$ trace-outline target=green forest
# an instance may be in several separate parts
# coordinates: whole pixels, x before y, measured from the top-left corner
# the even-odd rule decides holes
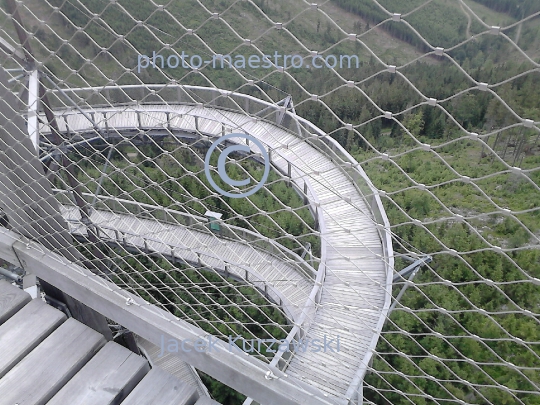
[[[247,198],[239,199],[211,196],[211,187],[204,173],[203,162],[209,145],[201,141],[189,145],[170,135],[158,143],[136,146],[126,143],[116,144],[111,152],[106,145],[97,145],[69,154],[70,161],[77,162],[76,174],[85,192],[106,196],[158,206],[202,217],[207,209],[224,214],[221,222],[255,231],[302,255],[308,242],[311,246],[311,253],[316,259],[320,254],[320,240],[315,234],[314,218],[304,204],[303,199],[281,175],[272,170],[267,182],[267,188]],[[223,338],[241,336],[245,339],[285,339],[291,328],[280,307],[251,286],[248,281],[239,282],[218,274],[207,268],[183,261],[172,263],[160,256],[150,256],[118,246],[111,248],[103,244],[99,247],[113,260],[115,270],[111,280],[131,292],[216,336]],[[201,372],[201,377],[214,398],[223,404],[238,404],[246,397]],[[228,173],[232,178],[241,179],[248,173],[258,181],[262,174],[262,165],[245,156],[235,156],[240,166],[229,164]],[[68,180],[65,175],[55,178],[55,186],[65,188]],[[262,349],[262,354],[252,353],[270,362],[273,354]],[[94,252],[81,244],[80,249],[90,259],[94,259]],[[217,156],[213,155],[211,163],[216,165]],[[221,187],[226,187],[218,176],[217,181]],[[124,209],[116,211],[123,213],[130,206],[124,205]]]
[[[84,192],[95,194],[99,187],[100,194],[109,197],[113,197],[163,207],[202,218],[207,210],[223,214],[221,221],[226,224],[251,230],[273,239],[281,245],[299,254],[303,253],[305,245],[309,243],[315,256],[320,256],[320,241],[316,234],[314,217],[304,203],[303,199],[287,180],[274,170],[270,172],[266,188],[247,198],[232,198],[215,194],[204,172],[204,160],[209,144],[198,142],[190,148],[172,135],[159,144],[152,142],[148,145],[135,146],[122,143],[114,145],[112,152],[105,146],[108,152],[100,153],[93,147],[71,154],[70,159],[77,162],[77,177],[84,186]],[[240,165],[229,163],[227,169],[231,178],[240,180],[250,175],[258,182],[262,176],[262,165],[247,157],[236,156]],[[67,178],[56,178],[56,186],[64,188],[67,183]],[[226,184],[216,175],[215,180],[221,188],[226,188]],[[217,153],[212,155],[211,165],[217,166]]]
[[[174,83],[220,87],[276,102],[291,94],[298,115],[309,120],[336,139],[358,160],[376,187],[386,193],[382,199],[391,225],[396,253],[432,254],[434,260],[421,270],[385,325],[371,369],[364,382],[364,398],[375,405],[456,404],[456,399],[469,404],[540,405],[540,252],[538,240],[540,233],[540,151],[538,127],[526,127],[509,109],[525,119],[540,122],[540,17],[529,17],[540,11],[538,0],[465,0],[473,15],[456,1],[444,0],[378,0],[390,13],[402,13],[406,23],[394,21],[371,0],[331,0],[315,11],[298,1],[173,0],[163,9],[143,0],[36,1],[35,9],[50,15],[51,6],[60,8],[47,26],[36,25],[36,48],[49,72],[71,86],[154,83]],[[314,220],[296,192],[275,172],[270,179],[272,194],[258,194],[243,202],[211,197],[196,154],[188,155],[181,147],[121,150],[115,156],[103,189],[113,195],[200,214],[206,208],[223,212],[228,222],[279,238],[280,228],[293,235],[303,235],[320,252],[319,242],[311,232]],[[286,75],[271,69],[222,70],[205,67],[198,72],[182,69],[136,71],[137,55],[160,51],[165,55],[175,52],[252,54],[255,50],[239,37],[250,38],[259,51],[308,54],[305,49],[319,50],[322,55],[339,54],[359,55],[360,69],[288,69]],[[200,277],[184,269],[174,273],[180,283],[211,292],[214,302],[234,300],[236,285],[230,279],[227,288],[212,288],[213,272]],[[266,325],[252,334],[279,334],[285,323],[280,311],[265,305],[248,315]],[[81,154],[78,176],[93,193],[104,160],[102,155]],[[176,299],[155,285],[171,277],[171,272],[153,275],[137,281],[148,288],[148,298],[168,304]],[[240,396],[211,381],[216,398],[224,404],[237,404]],[[172,268],[172,264],[139,257],[129,264],[141,269]],[[196,322],[209,330],[221,315],[210,309]],[[167,164],[165,151],[175,153],[190,173]],[[176,303],[188,317],[199,298]],[[242,167],[257,177],[261,167],[247,160]],[[283,236],[279,242],[292,249],[302,248]],[[503,35],[489,35],[489,26],[501,26]],[[244,313],[237,313],[231,327],[244,321]],[[132,163],[124,154],[136,151],[140,156]],[[232,211],[243,213],[250,221],[229,216]],[[268,20],[283,22],[284,29],[276,30]],[[210,19],[207,9],[221,14],[218,20]],[[396,74],[386,70],[386,63],[397,66]],[[396,271],[409,263],[397,258]],[[444,55],[435,55],[433,47],[444,47]],[[347,33],[358,34],[355,42],[347,39]],[[281,210],[286,204],[294,208],[293,213]],[[244,291],[256,301],[258,292]],[[212,310],[212,302],[199,301]],[[269,220],[259,213],[272,212]],[[423,97],[436,99],[432,106]],[[392,112],[392,119],[385,118],[385,111]],[[476,85],[485,82],[489,91]]]

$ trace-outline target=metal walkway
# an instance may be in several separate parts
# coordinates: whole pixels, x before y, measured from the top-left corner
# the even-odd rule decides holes
[[[319,290],[308,297],[306,315],[299,326],[305,330],[304,339],[340,339],[340,352],[296,352],[286,366],[287,373],[337,398],[352,398],[359,389],[379,336],[390,302],[392,272],[391,245],[382,235],[381,228],[366,201],[365,197],[346,170],[351,164],[338,166],[335,159],[315,144],[288,130],[258,117],[249,116],[245,113],[196,105],[161,105],[157,104],[86,109],[84,114],[77,110],[56,111],[61,130],[67,134],[95,133],[94,126],[87,117],[91,115],[102,135],[134,129],[179,130],[214,137],[233,132],[247,133],[257,138],[271,150],[272,164],[283,172],[289,172],[292,180],[300,187],[308,182],[310,204],[322,218],[320,237],[322,242],[321,264],[315,286]],[[298,285],[286,291],[282,289],[285,299],[296,304],[305,299],[308,289],[303,279],[297,275]],[[251,248],[246,255],[237,253],[237,261],[260,273],[257,265],[261,252],[254,256]],[[134,232],[143,222],[133,217],[125,226]],[[199,249],[215,249],[209,242],[201,241]],[[41,134],[51,132],[46,123],[42,124]],[[305,129],[308,125],[305,121],[295,117]],[[144,228],[142,234],[148,234],[150,228]],[[251,144],[252,151],[258,152],[257,147]],[[239,246],[228,250],[238,252]],[[158,240],[164,236],[156,234]],[[154,223],[155,227],[165,226]],[[314,136],[324,136],[320,132]],[[225,249],[224,243],[218,245]]]
[[[157,367],[151,368],[147,360],[112,341],[108,342],[101,334],[72,318],[67,319],[62,312],[48,305],[39,298],[31,299],[30,295],[5,281],[0,280],[0,368],[0,404],[93,405],[145,405],[151,403],[155,405],[220,405],[208,397],[199,395],[195,388]]]
[[[90,219],[100,230],[101,241],[113,241],[121,245],[133,247],[140,251],[160,254],[166,257],[176,257],[195,264],[201,263],[204,267],[211,268],[241,280],[245,280],[267,294],[275,302],[282,306],[291,323],[298,320],[312,288],[312,282],[296,270],[294,266],[265,251],[240,242],[224,240],[211,233],[186,226],[169,224],[101,210],[93,210]],[[77,235],[87,235],[86,226],[81,223],[80,211],[75,206],[61,205],[62,214],[68,223],[72,234]]]

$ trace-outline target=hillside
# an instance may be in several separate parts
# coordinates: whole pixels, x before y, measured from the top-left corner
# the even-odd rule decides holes
[[[382,194],[394,237],[394,249],[397,254],[433,255],[433,262],[421,271],[386,324],[363,392],[367,400],[376,405],[434,404],[472,404],[539,405],[540,376],[540,196],[540,70],[540,2],[536,0],[377,0],[329,0],[316,9],[299,0],[173,0],[161,8],[146,0],[28,0],[22,13],[35,35],[32,43],[47,72],[63,86],[101,86],[109,84],[174,83],[219,87],[277,101],[291,94],[297,113],[320,127],[333,137],[357,159]],[[288,68],[284,74],[272,68],[168,68],[137,68],[140,55],[180,55],[182,51],[211,58],[213,54],[254,55],[279,53],[309,57],[312,50],[328,55],[357,55],[359,68]],[[153,188],[151,198],[165,205],[183,202],[179,188]],[[127,176],[146,173],[153,184],[164,181],[152,165],[110,178],[127,184]],[[275,214],[280,226],[304,230],[303,224]],[[383,8],[403,15],[405,22],[390,21]],[[294,202],[284,185],[276,184],[276,193]],[[98,172],[89,168],[81,177],[92,183]],[[492,26],[502,27],[499,36],[485,33]],[[195,190],[194,182],[183,178],[182,187]],[[118,195],[129,190],[115,189],[110,181],[104,185]],[[260,200],[257,206],[261,209],[278,202]],[[443,47],[445,55],[435,55],[430,47]],[[410,264],[397,257],[397,271]],[[271,224],[264,223],[257,229],[275,232]],[[4,14],[0,22],[15,37]],[[396,73],[388,72],[386,64],[397,65]],[[537,123],[524,126],[522,118]],[[195,202],[189,209],[203,211]],[[488,88],[479,89],[478,83],[488,83]],[[134,188],[146,184],[134,180]],[[358,34],[352,42],[349,33]],[[171,173],[182,178],[181,171]],[[309,223],[309,214],[301,215]]]

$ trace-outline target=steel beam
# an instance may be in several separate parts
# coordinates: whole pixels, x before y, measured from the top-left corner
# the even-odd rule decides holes
[[[8,220],[10,228],[23,235],[39,242],[48,248],[57,252],[72,261],[85,261],[84,257],[75,249],[66,223],[59,210],[59,205],[52,192],[51,184],[44,175],[43,168],[33,144],[27,135],[24,120],[16,109],[17,101],[15,95],[8,89],[6,72],[0,71],[0,205]],[[108,339],[112,338],[106,319],[45,282],[42,289],[50,296],[66,303],[69,307],[75,318],[104,334]]]
[[[184,343],[185,350],[178,354],[183,360],[234,389],[265,405],[345,405],[344,400],[331,399],[328,395],[309,385],[284,373],[254,357],[235,350],[231,350],[226,342],[219,340],[211,350],[196,352],[195,341],[202,339],[208,342],[209,334],[203,330],[186,322],[103,279],[88,270],[69,261],[46,248],[32,241],[23,241],[19,235],[4,228],[0,228],[0,253],[12,248],[23,268],[35,274],[41,279],[68,293],[76,299],[108,318],[122,325],[152,343],[161,347],[163,343],[171,340]]]
[[[0,38],[0,49],[5,52],[8,56],[11,56],[15,58],[20,64],[25,65],[26,63],[25,59],[25,55],[21,50],[17,49],[10,44],[2,38]]]
[[[405,278],[417,268],[429,263],[433,260],[431,256],[427,256],[425,257],[417,260],[413,262],[413,263],[397,273],[394,277],[393,279],[393,283],[399,282]],[[406,257],[408,260],[412,261],[415,259],[413,259]]]
[[[36,69],[30,73],[29,77],[28,94],[28,130],[29,136],[38,154],[39,154],[39,130],[38,121],[39,99],[39,73]]]

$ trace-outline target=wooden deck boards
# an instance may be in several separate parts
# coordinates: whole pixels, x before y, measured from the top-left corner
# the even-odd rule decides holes
[[[0,388],[3,403],[8,404],[31,405],[40,405],[44,404],[81,369],[84,364],[105,344],[105,337],[72,318],[67,320],[6,374],[0,381]]]
[[[150,369],[147,361],[141,357],[113,342],[109,342],[46,404],[48,405],[116,405],[122,401],[142,379]]]
[[[31,299],[30,295],[24,291],[14,287],[8,282],[4,280],[0,280],[0,325],[6,321],[20,309],[28,303]]]
[[[155,367],[150,373],[150,365],[146,359],[113,342],[106,342],[102,335],[72,318],[66,320],[66,315],[37,298],[31,301],[21,308],[0,326],[0,405],[119,405],[138,386],[137,404],[148,404],[194,405],[198,398],[200,404],[220,405],[216,402],[205,402],[206,392],[198,393],[188,385],[168,372]],[[26,301],[25,292],[8,283],[0,283],[0,302],[14,304]],[[13,308],[13,305],[4,305],[3,308]],[[149,400],[140,402],[141,397]],[[146,378],[146,384],[139,385]]]
[[[58,327],[66,320],[66,316],[61,312],[51,307],[41,300],[35,299],[28,303],[8,320],[0,326],[0,379],[38,345],[54,330]]]

